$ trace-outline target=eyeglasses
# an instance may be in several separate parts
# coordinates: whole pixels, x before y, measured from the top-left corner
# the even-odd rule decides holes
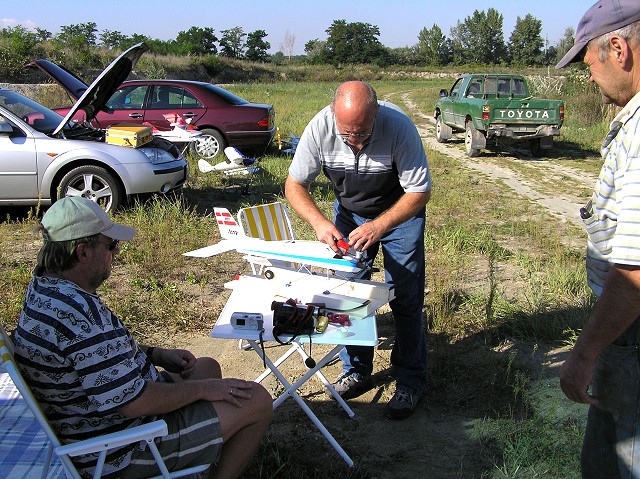
[[[108,243],[103,243],[99,242],[99,244],[103,244],[103,245],[107,246],[107,247],[109,251],[113,251],[118,247],[119,241],[118,239],[115,239]]]
[[[359,141],[364,140],[371,136],[372,132],[371,130],[370,132],[366,133],[338,133],[338,134],[343,140],[347,141],[351,138],[354,138]]]

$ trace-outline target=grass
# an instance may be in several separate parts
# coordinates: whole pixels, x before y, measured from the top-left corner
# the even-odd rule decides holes
[[[428,225],[425,235],[427,274],[426,316],[429,330],[431,371],[434,401],[450,396],[456,403],[472,405],[471,396],[451,395],[456,386],[467,380],[486,394],[487,412],[474,426],[483,449],[493,465],[484,471],[484,477],[500,478],[541,477],[567,478],[576,477],[580,432],[578,418],[561,410],[567,402],[558,393],[558,384],[539,385],[528,368],[509,355],[495,355],[496,348],[509,344],[571,343],[594,304],[585,280],[582,252],[567,247],[563,236],[582,234],[543,214],[531,203],[463,168],[446,156],[431,150],[427,151],[435,187],[428,208]],[[112,277],[99,292],[140,340],[184,332],[208,332],[221,306],[204,303],[202,291],[223,294],[220,278],[229,278],[237,272],[240,257],[221,255],[215,263],[183,258],[180,254],[218,239],[211,208],[220,204],[233,211],[246,205],[284,199],[283,185],[290,159],[273,151],[260,159],[261,170],[252,183],[249,197],[224,192],[232,186],[219,176],[201,174],[191,159],[192,174],[181,198],[148,200],[116,214],[116,220],[137,228],[136,238],[123,246]],[[37,214],[21,213],[0,223],[0,318],[10,330],[15,324],[40,240],[31,234]],[[312,115],[330,101],[335,82],[281,83],[227,85],[228,89],[250,100],[274,103],[282,135],[300,135]],[[319,470],[296,464],[294,452],[268,440],[244,477],[260,478],[313,477],[367,477],[366,471]],[[381,98],[397,102],[408,96],[424,113],[431,114],[439,88],[448,88],[452,79],[373,81]],[[579,127],[570,110],[560,143],[578,145],[585,153],[577,168],[596,172],[600,163],[595,153],[594,138],[601,138],[606,126]],[[480,339],[487,362],[484,375],[457,357],[471,339]],[[320,177],[312,192],[320,207],[330,216],[333,195],[327,181]],[[293,215],[295,232],[300,238],[314,239],[312,229]],[[538,407],[541,388],[555,392],[546,409]],[[574,188],[571,181],[556,187]]]

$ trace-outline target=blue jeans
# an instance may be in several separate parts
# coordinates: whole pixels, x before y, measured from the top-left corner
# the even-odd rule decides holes
[[[425,228],[425,209],[402,224],[386,232],[380,241],[367,249],[368,264],[372,265],[380,247],[382,248],[386,282],[394,285],[395,298],[390,303],[396,327],[396,336],[391,355],[391,363],[395,372],[397,384],[416,390],[425,390],[427,381],[427,344],[423,316],[425,276],[424,232]],[[340,358],[343,362],[343,373],[356,372],[365,375],[372,374],[373,367],[374,347],[348,346],[340,352]],[[369,220],[354,213],[343,207],[336,201],[334,205],[334,223],[346,239],[352,230]]]
[[[611,479],[631,479],[640,477],[640,359],[637,334],[640,324],[640,318],[619,338],[602,352],[598,359],[592,382],[592,394],[598,398],[598,406],[590,406],[581,457],[582,477],[588,479],[604,478]]]

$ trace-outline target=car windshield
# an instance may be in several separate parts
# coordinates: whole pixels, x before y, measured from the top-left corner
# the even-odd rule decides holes
[[[249,103],[248,101],[228,91],[210,84],[207,84],[206,87],[207,88],[229,103],[235,105],[241,105]]]
[[[40,104],[30,99],[10,90],[1,89],[0,92],[0,105],[18,116],[35,129],[46,134],[50,135],[62,121],[63,117]]]

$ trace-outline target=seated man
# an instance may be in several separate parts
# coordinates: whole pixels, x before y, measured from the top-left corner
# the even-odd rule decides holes
[[[155,441],[170,470],[211,463],[209,478],[233,478],[239,476],[254,454],[272,417],[272,399],[266,390],[258,384],[238,379],[222,378],[219,364],[211,358],[196,358],[191,352],[138,345],[121,321],[100,299],[95,290],[110,276],[114,256],[119,252],[118,242],[132,240],[134,228],[114,223],[99,205],[81,197],[67,197],[54,203],[42,218],[41,229],[45,242],[38,254],[36,270],[27,290],[24,305],[13,337],[16,360],[50,422],[62,441],[71,442],[135,426],[161,418],[167,422],[170,434]],[[109,451],[103,477],[144,478],[160,473],[145,442]],[[83,477],[93,473],[97,456],[87,455],[74,460]]]

